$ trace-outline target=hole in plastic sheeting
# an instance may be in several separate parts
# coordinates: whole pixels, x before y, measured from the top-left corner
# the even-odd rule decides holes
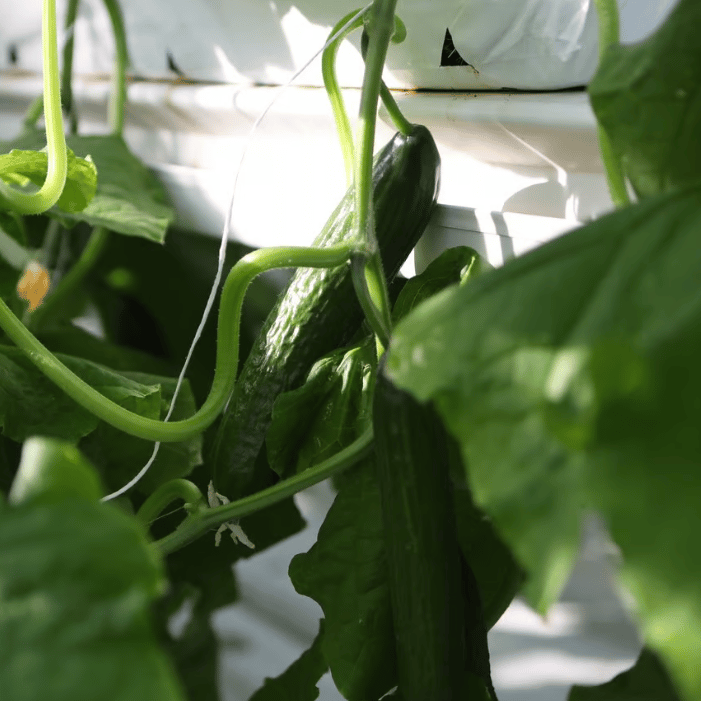
[[[478,73],[478,71],[461,56],[454,44],[452,36],[448,28],[446,31],[442,49],[440,65],[441,67],[450,66],[468,66]]]

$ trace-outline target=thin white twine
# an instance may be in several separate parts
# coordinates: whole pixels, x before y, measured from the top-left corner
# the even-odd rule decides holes
[[[211,311],[222,276],[235,199],[239,177],[246,154],[253,139],[254,134],[261,123],[280,96],[322,53],[358,19],[368,11],[372,5],[371,3],[357,13],[332,36],[328,40],[325,45],[314,54],[284,85],[280,87],[268,105],[254,123],[246,139],[235,174],[234,183],[226,215],[221,237],[218,260],[218,267],[206,305],[199,325],[195,333],[187,355],[178,378],[169,409],[164,419],[166,422],[170,419],[188,367],[195,348],[200,338]],[[117,498],[137,484],[145,475],[155,460],[160,448],[161,442],[155,442],[152,454],[148,461],[134,478],[118,490],[102,498],[103,502]]]

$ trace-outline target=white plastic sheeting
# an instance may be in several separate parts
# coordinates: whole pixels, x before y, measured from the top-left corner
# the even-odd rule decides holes
[[[386,80],[391,87],[461,89],[552,89],[585,84],[596,67],[597,33],[594,0],[399,0],[398,11],[410,30],[405,43],[390,48]],[[358,0],[227,0],[122,0],[135,75],[151,77],[175,77],[177,69],[188,78],[206,81],[284,83],[323,43],[329,29],[341,16],[363,4]],[[40,71],[40,0],[0,0],[3,20],[0,30],[0,69],[11,67]],[[76,71],[83,73],[107,73],[111,69],[113,46],[109,24],[101,0],[82,0],[76,27]],[[623,41],[636,41],[655,28],[677,0],[620,0]],[[342,47],[338,57],[339,80],[346,86],[359,86],[363,74],[357,35]],[[446,30],[451,34],[453,46],[466,65],[441,66]],[[319,65],[304,73],[300,84],[321,85]],[[65,1],[59,0],[59,17]]]

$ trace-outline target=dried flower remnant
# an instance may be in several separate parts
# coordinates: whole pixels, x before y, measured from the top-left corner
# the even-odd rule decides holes
[[[31,312],[40,306],[50,287],[50,280],[48,270],[37,261],[32,261],[25,267],[24,272],[17,285],[17,293],[20,298],[29,301],[28,311]]]

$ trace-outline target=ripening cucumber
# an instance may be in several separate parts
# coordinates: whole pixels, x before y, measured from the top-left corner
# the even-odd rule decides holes
[[[430,404],[422,405],[409,394],[393,385],[380,367],[373,398],[373,423],[377,477],[380,490],[399,686],[402,701],[491,701],[493,697],[487,643],[487,635],[477,583],[468,563],[462,558],[457,538],[450,473],[451,441],[438,415]]]
[[[230,402],[221,419],[208,457],[217,491],[235,500],[250,491],[255,462],[261,450],[271,419],[273,403],[279,394],[297,387],[303,381],[316,359],[349,342],[362,323],[363,316],[354,291],[349,265],[334,269],[301,269],[296,272],[277,304],[268,317],[242,369]],[[428,128],[416,125],[408,136],[399,133],[376,155],[373,168],[373,197],[376,232],[386,277],[392,280],[426,228],[437,199],[440,174],[440,156]],[[351,237],[354,208],[354,192],[351,186],[313,244],[322,247],[346,241]]]

